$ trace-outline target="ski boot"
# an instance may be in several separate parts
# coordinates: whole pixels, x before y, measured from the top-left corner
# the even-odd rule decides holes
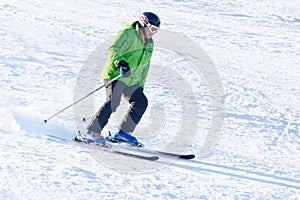
[[[95,144],[100,145],[105,146],[106,142],[105,138],[100,134],[102,133],[91,132],[93,131],[88,130],[86,134],[89,135],[90,135],[91,138],[89,140],[90,142],[88,143],[97,143]]]
[[[144,145],[142,143],[138,142],[138,141],[135,137],[128,133],[122,130],[119,130],[119,131],[115,133],[114,137],[113,138],[110,134],[110,140],[113,142],[126,143],[132,146],[140,147],[144,147]]]

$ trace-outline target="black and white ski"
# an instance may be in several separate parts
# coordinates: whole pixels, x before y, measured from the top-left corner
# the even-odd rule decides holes
[[[159,157],[157,156],[149,156],[143,155],[132,153],[126,152],[119,149],[117,149],[113,148],[110,144],[107,144],[103,145],[95,143],[91,143],[91,140],[88,140],[75,137],[73,140],[73,141],[77,142],[81,142],[87,144],[93,145],[97,147],[102,148],[108,152],[117,154],[129,157],[141,159],[145,160],[154,161],[159,159]]]
[[[129,143],[112,141],[106,138],[107,142],[105,146],[100,145],[96,145],[100,147],[98,148],[109,149],[109,152],[130,157],[147,160],[154,161],[159,159],[159,155],[166,156],[176,157],[176,158],[189,160],[195,158],[195,154],[184,154],[172,153],[158,150],[154,150],[136,146]],[[69,139],[63,138],[57,136],[51,135],[46,135],[48,136],[57,139],[65,141],[69,141]],[[156,156],[149,156],[137,154],[138,153],[144,153],[158,155]],[[82,142],[86,144],[90,144],[91,143],[87,140],[83,139],[82,141],[78,141],[78,140],[75,142]],[[127,150],[131,151],[130,153],[125,151],[129,151]],[[111,147],[115,147],[114,149]],[[92,144],[95,145],[95,143]],[[121,145],[124,144],[126,145]]]
[[[123,148],[129,148],[130,150],[134,150],[140,152],[152,154],[163,155],[168,156],[177,157],[181,159],[191,159],[195,158],[195,155],[193,154],[180,154],[167,152],[163,151],[155,150],[144,148],[139,147],[134,144],[128,143],[124,141],[119,141],[112,139],[110,138],[112,137],[107,137],[106,140],[111,143],[126,144],[128,144],[128,146],[124,147],[123,145]],[[122,146],[120,145],[119,145],[120,147]]]
[[[151,161],[155,161],[159,159],[159,157],[157,156],[151,156],[141,155],[139,154],[126,152],[119,149],[112,148],[112,146],[108,144],[104,145],[98,145],[94,143],[92,143],[88,140],[83,139],[83,140],[76,138],[78,139],[72,139],[72,141],[89,145],[92,145],[97,148],[101,148],[101,149],[106,151],[107,152],[116,154],[133,158],[141,159]],[[64,138],[52,135],[47,134],[46,136],[66,142],[71,140]]]
[[[185,159],[189,160],[190,159],[194,159],[195,157],[195,155],[193,154],[181,154],[173,153],[162,151],[155,150],[145,149],[139,149],[139,151],[146,152],[146,153],[159,154],[169,156],[177,157],[181,159]]]
[[[134,158],[146,160],[151,161],[155,161],[159,159],[159,157],[157,156],[149,156],[141,155],[130,153],[125,152],[116,150],[111,150],[113,151],[109,151],[109,152],[125,156]]]

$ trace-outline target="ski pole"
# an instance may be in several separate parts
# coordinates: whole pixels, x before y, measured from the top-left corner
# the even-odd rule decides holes
[[[119,75],[108,82],[97,88],[89,93],[83,97],[79,99],[70,105],[61,110],[53,115],[47,119],[44,120],[45,124],[46,123],[51,119],[64,111],[78,103],[94,93],[102,88],[107,86],[111,84],[114,81],[121,77],[123,75]]]

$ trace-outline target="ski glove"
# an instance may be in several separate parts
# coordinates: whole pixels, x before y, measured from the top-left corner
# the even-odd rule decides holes
[[[116,66],[120,72],[120,74],[123,76],[121,77],[127,78],[129,77],[131,73],[129,65],[126,61],[122,60],[121,61],[120,60]]]

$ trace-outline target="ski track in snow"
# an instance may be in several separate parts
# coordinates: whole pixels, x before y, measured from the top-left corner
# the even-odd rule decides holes
[[[266,2],[258,1],[186,1],[182,0],[154,1],[132,1],[114,2],[102,0],[96,1],[65,1],[5,0],[0,2],[0,65],[1,69],[0,132],[1,136],[0,199],[203,199],[300,199],[300,135],[299,83],[300,21],[299,3],[293,0],[288,3],[275,0]],[[77,75],[90,53],[100,44],[110,38],[125,24],[136,19],[144,9],[146,4],[148,9],[159,14],[162,20],[162,28],[183,33],[196,42],[206,51],[219,71],[225,88],[225,100],[226,112],[222,131],[216,145],[204,159],[198,157],[191,161],[178,160],[169,164],[167,158],[162,158],[156,163],[166,166],[153,172],[137,174],[122,173],[94,159],[89,150],[80,145],[59,142],[45,137],[45,133],[54,134],[70,139],[76,132],[72,108],[45,124],[44,119],[73,102],[73,93]],[[204,83],[198,83],[199,77],[194,77],[190,82],[200,88],[196,92],[200,109],[199,119],[200,123],[199,128],[204,133],[209,129],[210,117],[210,95]],[[168,110],[179,105],[175,100],[168,101],[172,96],[172,92],[164,91],[158,100],[156,94],[149,92],[148,96],[156,98],[153,102],[159,109],[164,108]],[[162,65],[185,65],[186,61],[166,55],[154,55],[153,61],[163,61]],[[160,145],[163,140],[172,141],[172,136],[164,134],[155,134],[153,140],[153,146]],[[203,138],[199,134],[188,150],[197,155]],[[175,125],[180,118],[178,113],[164,123],[165,127],[177,130]],[[147,166],[151,163],[130,160],[136,165]],[[97,95],[101,102],[104,92],[100,91]],[[151,86],[146,91],[156,90],[156,86]],[[123,158],[114,155],[116,160]]]

